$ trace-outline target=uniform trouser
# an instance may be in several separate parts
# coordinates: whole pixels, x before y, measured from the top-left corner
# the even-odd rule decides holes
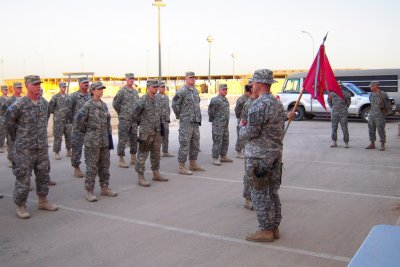
[[[213,124],[212,127],[212,137],[213,141],[212,152],[212,157],[216,159],[217,158],[219,158],[219,156],[226,156],[227,154],[228,149],[229,145],[229,131],[228,126],[221,126]]]
[[[119,140],[118,141],[117,152],[118,156],[125,156],[125,150],[126,144],[129,140],[130,142],[130,154],[136,154],[137,152],[137,139],[138,125],[129,120],[120,119],[119,121],[118,128],[118,136]]]
[[[250,199],[251,197],[251,192],[252,182],[248,175],[247,176],[246,167],[246,158],[244,162],[245,168],[245,172],[243,178],[243,182],[244,186],[243,191],[243,197],[247,199]]]
[[[6,132],[4,128],[4,120],[3,116],[0,116],[0,148],[3,148],[4,147]]]
[[[279,226],[282,218],[281,211],[281,205],[278,192],[280,185],[281,176],[282,170],[281,166],[282,158],[281,154],[275,157],[261,158],[246,158],[246,172],[253,184],[251,188],[251,197],[254,208],[256,212],[260,230],[272,230]],[[254,186],[255,179],[261,179],[256,177],[255,172],[257,170],[265,170],[265,175],[262,179],[268,179],[269,183],[261,189]]]
[[[333,141],[337,141],[337,136],[338,124],[340,123],[341,128],[343,133],[343,139],[345,143],[348,143],[349,141],[348,121],[348,112],[344,112],[340,113],[332,113],[331,116],[332,134],[331,136]]]
[[[375,142],[376,140],[376,130],[377,128],[378,132],[380,138],[380,142],[385,143],[386,143],[386,137],[385,128],[386,120],[384,115],[380,115],[370,115],[368,121],[369,138],[371,142]]]
[[[62,138],[64,134],[65,140],[65,145],[67,150],[71,148],[71,140],[72,128],[72,124],[67,123],[62,121],[54,121],[53,126],[53,135],[54,137],[53,152],[59,153],[61,149]]]
[[[13,160],[13,152],[14,154],[13,147],[15,142],[11,140],[11,137],[8,133],[7,136],[7,142],[8,148],[7,159],[11,161]]]
[[[238,124],[236,128],[237,132],[237,138],[236,142],[235,149],[237,152],[241,152],[244,148],[244,141],[242,140],[240,140],[239,136],[240,128]]]
[[[164,135],[160,138],[162,138],[162,143],[161,141],[162,147],[162,152],[164,153],[168,153],[169,137],[169,123],[165,122],[163,122],[164,128]]]
[[[151,135],[147,135],[145,139],[140,141],[137,159],[138,159],[136,164],[135,167],[136,172],[143,175],[145,171],[145,162],[150,152],[150,156],[151,170],[159,170],[160,157],[161,137],[160,133],[159,133]]]
[[[196,160],[199,152],[200,143],[200,139],[199,124],[195,123],[181,122],[179,129],[179,141],[180,145],[179,150],[178,161],[182,162],[186,162],[188,156],[189,154],[189,160]]]
[[[72,152],[71,163],[72,167],[77,168],[80,166],[82,154],[82,150],[84,141],[84,136],[85,134],[76,129],[73,129],[72,134]]]
[[[49,174],[50,164],[49,166],[48,147],[41,149],[20,149],[16,150],[13,154],[13,173],[16,178],[14,193],[14,203],[18,206],[23,206],[26,202],[29,194],[32,171],[33,170],[35,174],[36,190],[38,196],[47,196],[49,189],[48,184],[50,179]]]
[[[108,147],[104,148],[89,147],[85,146],[84,153],[86,166],[85,183],[85,190],[92,191],[94,190],[96,177],[98,174],[101,187],[105,187],[109,185],[109,181],[110,175],[109,171],[110,165],[110,152]]]

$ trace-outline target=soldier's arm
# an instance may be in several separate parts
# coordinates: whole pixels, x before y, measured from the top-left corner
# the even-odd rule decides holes
[[[248,117],[247,124],[246,126],[241,127],[239,134],[241,140],[250,140],[260,135],[262,129],[263,117],[264,112],[259,110],[257,107],[252,107],[249,111]]]
[[[351,96],[348,94],[346,94],[345,97],[345,99],[347,107],[350,107],[351,103]]]
[[[209,122],[213,122],[213,121],[215,117],[215,102],[213,98],[210,102],[208,109],[209,121]]]
[[[76,126],[78,129],[80,131],[84,133],[86,132],[86,126],[88,118],[89,113],[89,109],[88,105],[85,104],[78,112],[77,116],[76,117]]]
[[[6,131],[14,142],[16,135],[17,122],[19,115],[19,111],[16,106],[17,105],[11,105],[6,111],[4,115],[4,122],[3,126]]]
[[[183,100],[183,96],[182,98],[180,91],[179,93],[179,90],[173,98],[172,103],[172,108],[174,112],[177,119],[181,118],[180,117],[181,108],[181,104]]]
[[[168,95],[166,99],[167,101],[167,112],[166,116],[167,116],[166,120],[169,124],[170,122],[170,117],[171,111],[169,103],[169,98]]]
[[[49,103],[49,113],[54,113],[55,106],[56,104],[56,96],[54,95],[51,99]]]
[[[241,113],[243,109],[244,105],[243,101],[242,101],[240,97],[236,102],[235,109],[234,108],[236,118],[239,119],[240,119]]]
[[[137,122],[135,123],[140,124],[140,116],[144,107],[144,103],[141,98],[140,100],[136,101],[133,106],[132,118],[133,122]]]
[[[121,89],[120,89],[115,96],[113,100],[113,104],[112,102],[113,107],[117,113],[118,115],[120,112],[120,105],[122,101],[122,96]]]
[[[328,98],[328,104],[331,109],[333,104],[332,102],[332,98],[333,98],[331,93],[329,93]]]

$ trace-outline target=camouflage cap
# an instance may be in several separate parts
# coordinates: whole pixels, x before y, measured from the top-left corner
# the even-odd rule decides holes
[[[67,83],[65,82],[59,82],[59,87],[67,87]]]
[[[147,80],[146,85],[148,87],[159,87],[159,83],[158,80],[154,79],[149,79],[151,80]]]
[[[378,85],[379,87],[380,83],[380,82],[376,80],[372,81],[371,81],[369,85],[369,87],[373,86],[374,85]]]
[[[14,88],[22,88],[23,87],[21,82],[14,82],[13,85]]]
[[[99,82],[94,82],[90,85],[90,89],[91,91],[94,90],[104,89],[107,87],[105,86],[104,86],[102,82],[98,81]]]
[[[187,71],[186,73],[185,71],[185,77],[194,77],[195,75],[195,73],[191,71]]]
[[[126,73],[125,76],[127,78],[134,78],[135,77],[133,73]]]
[[[272,71],[268,69],[259,69],[261,70],[256,70],[253,75],[253,79],[252,77],[253,82],[257,82],[267,84],[271,84],[276,82],[278,82],[273,79],[273,71]]]
[[[8,86],[6,85],[2,85],[1,88],[1,90],[8,90]]]
[[[227,84],[219,84],[219,89],[226,89],[224,88],[228,89]]]
[[[42,83],[41,79],[40,81],[40,76],[34,75],[29,75],[24,77],[25,83],[32,83],[30,84],[38,83]]]
[[[79,83],[84,83],[89,82],[89,79],[86,77],[82,77],[78,78],[78,80]]]
[[[166,85],[165,81],[160,81],[159,83],[159,87],[165,87]]]

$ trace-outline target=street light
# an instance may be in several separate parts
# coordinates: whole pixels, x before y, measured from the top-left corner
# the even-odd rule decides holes
[[[81,64],[81,72],[85,71],[84,70],[84,53],[82,53],[80,54]]]
[[[3,83],[4,81],[4,72],[3,65],[4,61],[2,57],[1,59],[1,79]]]
[[[208,75],[209,85],[210,87],[208,91],[209,93],[211,86],[211,44],[214,40],[214,37],[211,35],[209,35],[206,40],[209,44],[209,64]]]
[[[153,6],[157,7],[158,11],[158,40],[159,64],[159,76],[158,80],[161,81],[162,74],[161,73],[161,36],[160,31],[161,33],[160,13],[160,9],[161,7],[165,7],[167,5],[164,3],[162,3],[162,0],[154,0]]]
[[[314,40],[311,34],[312,33],[310,33],[307,31],[302,30],[301,32],[308,35],[311,39],[312,41],[312,59],[314,59]]]
[[[233,52],[231,55],[233,62],[233,79],[235,79],[235,58],[236,56]]]

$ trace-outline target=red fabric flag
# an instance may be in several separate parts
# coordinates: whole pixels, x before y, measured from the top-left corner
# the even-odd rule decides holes
[[[325,47],[323,43],[319,49],[319,51],[303,83],[303,87],[305,91],[311,94],[312,98],[316,98],[326,110],[324,98],[324,91],[333,91],[339,96],[343,98],[342,90],[338,84],[331,67],[328,59],[325,53]]]

